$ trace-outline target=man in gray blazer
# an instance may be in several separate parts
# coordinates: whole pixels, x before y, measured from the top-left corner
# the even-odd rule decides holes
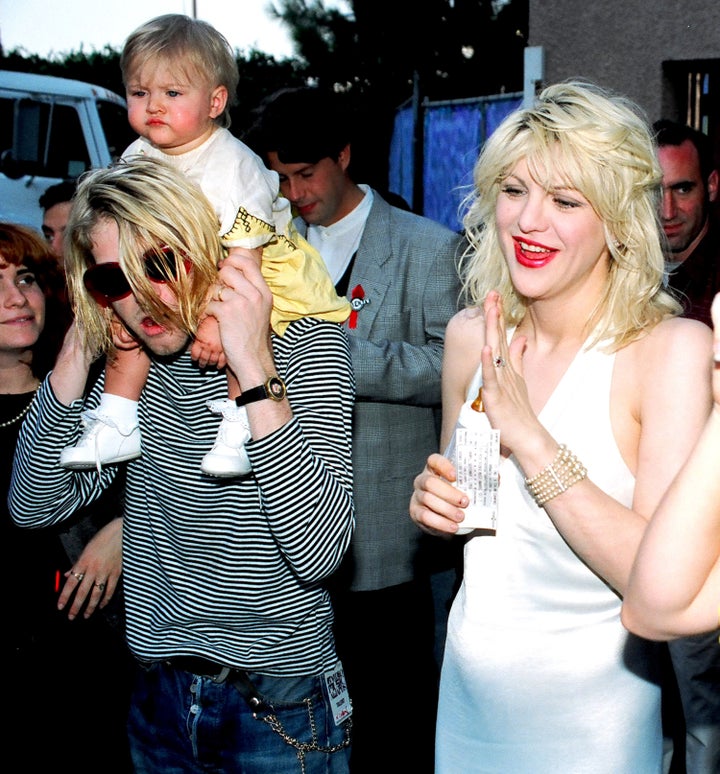
[[[356,401],[353,420],[353,464],[356,525],[350,551],[333,584],[337,648],[345,670],[353,706],[352,774],[410,771],[417,774],[433,772],[434,728],[439,668],[435,654],[435,626],[442,641],[452,582],[438,605],[439,621],[435,621],[432,580],[453,578],[461,543],[423,536],[407,515],[414,477],[422,470],[429,453],[439,450],[440,379],[445,327],[460,303],[457,263],[463,244],[462,237],[437,223],[390,204],[373,188],[354,182],[349,172],[352,126],[336,97],[313,88],[280,91],[264,104],[248,142],[279,175],[281,193],[293,203],[299,229],[324,258],[338,292],[351,299],[353,311],[347,325],[356,380]]]

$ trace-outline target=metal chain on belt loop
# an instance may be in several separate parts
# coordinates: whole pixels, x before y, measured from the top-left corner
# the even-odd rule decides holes
[[[310,699],[304,699],[303,702],[307,708],[312,734],[312,743],[304,743],[288,735],[275,714],[270,714],[260,718],[289,745],[295,748],[301,765],[301,773],[305,774],[305,753],[317,751],[322,753],[331,754],[337,752],[349,746],[352,723],[352,719],[347,719],[345,727],[345,736],[342,742],[333,746],[322,746],[318,744],[316,726],[312,709],[312,703]]]

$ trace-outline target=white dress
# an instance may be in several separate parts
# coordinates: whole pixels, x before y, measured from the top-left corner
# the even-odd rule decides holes
[[[501,462],[497,535],[470,535],[464,549],[464,580],[451,609],[441,680],[436,747],[437,774],[523,774],[658,774],[661,770],[662,744],[656,644],[628,634],[620,622],[621,598],[574,554],[554,527],[545,510],[537,507],[524,486],[524,476],[513,458]],[[596,349],[579,352],[540,415],[541,422],[560,443],[566,443],[586,466],[591,480],[621,503],[631,506],[635,479],[621,457],[611,431],[609,408],[610,385],[615,358]],[[479,372],[467,395],[474,398],[481,378]]]

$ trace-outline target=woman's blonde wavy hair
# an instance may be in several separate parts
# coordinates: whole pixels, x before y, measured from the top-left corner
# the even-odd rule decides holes
[[[161,160],[137,157],[131,160],[118,162],[108,168],[88,172],[79,182],[66,231],[65,269],[70,296],[88,351],[95,355],[115,352],[110,330],[111,310],[97,303],[85,287],[83,275],[95,263],[92,253],[92,238],[95,227],[104,220],[115,221],[119,231],[119,263],[139,303],[154,319],[166,321],[191,335],[195,334],[209,288],[217,276],[217,264],[225,256],[218,236],[219,224],[213,208],[201,190],[178,171]],[[177,298],[177,308],[172,308],[161,302],[153,285],[146,275],[143,257],[150,250],[160,251],[164,246],[183,259],[177,261],[177,277],[170,271],[166,279]]]
[[[488,139],[474,167],[474,190],[466,200],[463,223],[470,244],[460,263],[464,291],[471,305],[481,305],[489,290],[497,289],[502,294],[507,323],[516,326],[526,314],[528,301],[515,291],[500,245],[495,220],[496,203],[503,181],[520,160],[526,160],[534,180],[549,189],[562,185],[573,188],[587,199],[603,223],[611,259],[605,292],[588,323],[588,333],[594,331],[591,345],[604,340],[609,351],[619,349],[665,318],[681,313],[681,305],[663,288],[664,262],[658,212],[662,175],[649,126],[637,104],[588,82],[569,81],[544,88],[531,108],[517,110],[508,116]]]

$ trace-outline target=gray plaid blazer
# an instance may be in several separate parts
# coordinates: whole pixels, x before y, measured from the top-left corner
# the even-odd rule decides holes
[[[346,573],[351,590],[375,590],[411,581],[425,564],[425,551],[430,560],[436,548],[440,553],[447,542],[424,535],[409,517],[408,508],[415,476],[422,471],[428,455],[439,450],[439,416],[441,404],[441,372],[445,327],[458,308],[460,290],[456,262],[465,243],[461,236],[438,223],[388,204],[375,190],[374,199],[352,267],[347,293],[349,299],[363,291],[365,303],[357,313],[356,327],[348,330],[356,383],[356,400],[353,418],[353,464],[356,528],[341,577]]]

